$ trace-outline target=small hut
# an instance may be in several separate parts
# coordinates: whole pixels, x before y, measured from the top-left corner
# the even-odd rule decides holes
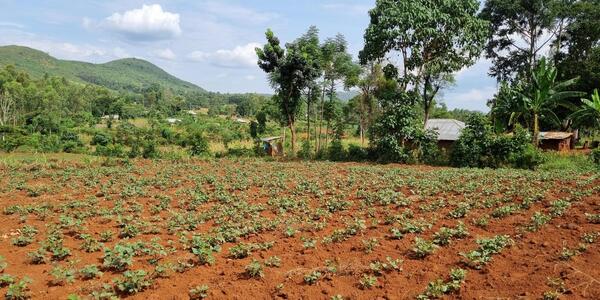
[[[539,132],[539,147],[544,150],[561,151],[559,152],[571,150],[571,141],[574,133],[566,132]]]
[[[462,130],[466,127],[465,123],[454,119],[431,119],[426,122],[425,129],[427,130],[431,130],[435,131],[438,135],[438,147],[446,149],[450,149],[459,138]]]
[[[283,152],[282,137],[269,137],[265,138],[261,139],[263,149],[265,154],[273,157],[274,156],[282,156]]]

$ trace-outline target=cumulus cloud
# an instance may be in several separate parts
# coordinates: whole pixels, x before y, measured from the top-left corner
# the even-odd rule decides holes
[[[129,40],[140,41],[147,41],[171,39],[181,34],[180,21],[180,14],[164,11],[160,5],[155,4],[153,5],[143,5],[142,8],[130,10],[123,13],[115,13],[104,20],[104,26],[109,29],[116,32]]]
[[[169,48],[165,48],[167,49],[161,49],[154,51],[154,55],[158,57],[159,58],[166,60],[175,60],[176,56],[176,54]]]
[[[249,44],[238,46],[233,49],[221,49],[214,52],[209,52],[195,51],[189,54],[188,58],[194,61],[203,62],[208,62],[216,66],[230,68],[247,68],[257,66],[257,57],[254,48],[262,46],[258,43],[249,43]]]

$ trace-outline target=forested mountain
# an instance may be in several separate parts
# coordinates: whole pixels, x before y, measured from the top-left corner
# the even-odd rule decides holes
[[[0,51],[0,67],[7,65],[13,65],[19,70],[25,71],[35,78],[41,78],[46,74],[65,78],[72,81],[99,85],[117,91],[128,91],[138,93],[148,86],[157,84],[163,87],[168,88],[176,92],[190,92],[205,93],[205,90],[191,83],[179,79],[169,74],[155,65],[147,61],[133,58],[122,59],[100,64],[63,60],[57,59],[41,51],[21,46],[1,46]]]

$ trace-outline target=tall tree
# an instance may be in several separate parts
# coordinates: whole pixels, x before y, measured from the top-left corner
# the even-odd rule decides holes
[[[362,64],[386,58],[390,63],[396,62],[396,56],[399,56],[398,77],[399,87],[402,91],[413,90],[412,94],[423,107],[425,112],[424,119],[427,119],[435,97],[451,74],[473,64],[481,53],[488,33],[488,23],[476,17],[480,3],[476,0],[455,0],[441,1],[419,0],[377,0],[375,8],[370,11],[371,22],[365,33],[365,46],[360,55]]]
[[[349,87],[349,79],[359,72],[359,66],[352,61],[352,57],[348,52],[346,39],[343,35],[339,34],[334,38],[330,38],[325,41],[321,47],[321,66],[323,70],[323,76],[321,96],[320,112],[319,127],[317,135],[317,152],[322,148],[321,140],[322,132],[322,124],[325,119],[325,96],[328,96],[329,102],[333,102],[336,95],[338,84],[342,83],[346,89]],[[327,128],[325,135],[325,144],[323,148],[327,146],[327,141],[329,133]]]
[[[309,77],[313,78],[307,85],[304,92],[304,98],[307,105],[306,109],[307,125],[307,139],[310,151],[311,131],[311,116],[314,109],[313,104],[317,103],[319,96],[321,92],[321,88],[317,81],[317,79],[323,74],[321,60],[322,56],[319,37],[319,31],[317,27],[311,26],[306,33],[295,42],[302,53],[309,62],[308,65],[312,68],[311,73],[313,74]]]
[[[565,8],[563,14],[566,15],[567,22],[564,26],[564,33],[562,37],[555,42],[559,50],[555,55],[555,59],[559,73],[560,80],[577,77],[581,79],[573,86],[578,90],[591,94],[596,88],[600,87],[600,0],[579,0],[575,1],[571,0],[572,3]],[[573,99],[573,103],[577,103],[579,99]]]
[[[281,113],[285,123],[290,130],[291,134],[291,138],[292,154],[295,155],[296,135],[295,127],[296,117],[301,106],[301,101],[302,93],[313,79],[315,75],[314,71],[317,67],[314,62],[309,61],[299,48],[297,44],[293,43],[286,44],[285,49],[281,47],[279,40],[269,28],[266,33],[267,44],[262,48],[257,48],[258,63],[259,67],[269,75],[269,80],[276,93],[274,99]]]
[[[375,95],[380,84],[385,80],[381,64],[370,62],[361,68],[361,72],[355,75],[350,79],[349,84],[358,87],[360,90],[360,94],[354,98],[349,103],[358,117],[359,129],[359,134],[361,142],[361,145],[364,145],[365,136],[367,128],[371,125],[375,117],[377,106]]]
[[[487,0],[483,9],[480,14],[481,18],[488,20],[491,28],[489,39],[485,48],[486,58],[491,59],[493,64],[490,70],[490,75],[495,77],[499,81],[512,81],[518,77],[530,82],[532,71],[543,49],[548,46],[555,37],[559,35],[561,27],[557,19],[557,7],[559,7],[557,0]]]

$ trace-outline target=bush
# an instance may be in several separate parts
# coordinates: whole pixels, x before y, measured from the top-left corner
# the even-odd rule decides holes
[[[312,155],[311,152],[311,146],[310,141],[306,140],[302,143],[302,146],[300,150],[297,154],[299,158],[304,159],[310,159]]]
[[[209,143],[202,133],[199,131],[195,131],[189,135],[188,139],[187,139],[186,143],[189,147],[190,155],[197,156],[210,155]]]
[[[516,168],[527,169],[533,170],[546,161],[541,152],[537,149],[531,144],[528,144],[523,151],[517,153],[513,153],[509,159]]]
[[[518,127],[512,135],[495,133],[487,117],[480,115],[474,115],[469,118],[466,128],[462,132],[451,153],[451,165],[458,167],[496,168],[509,166],[521,168],[533,169],[543,162],[541,153],[531,145],[528,132],[522,128]]]
[[[161,155],[156,147],[156,143],[154,139],[148,139],[144,144],[142,155],[142,157],[148,159],[157,158]]]
[[[592,150],[592,152],[590,154],[590,158],[592,161],[596,166],[596,167],[600,168],[600,148],[599,148]]]
[[[358,145],[353,144],[349,144],[348,150],[347,157],[349,161],[364,161],[368,159],[369,155],[368,156],[368,151],[364,148]]]
[[[342,144],[341,139],[334,139],[331,143],[328,149],[328,159],[332,161],[343,161],[347,159],[347,154]]]
[[[106,146],[98,146],[97,145],[95,154],[99,156],[116,157],[124,157],[125,152],[123,146],[119,144],[110,144]]]
[[[97,132],[93,137],[90,143],[90,145],[101,146],[106,146],[112,141],[112,137],[107,133],[103,132]]]

